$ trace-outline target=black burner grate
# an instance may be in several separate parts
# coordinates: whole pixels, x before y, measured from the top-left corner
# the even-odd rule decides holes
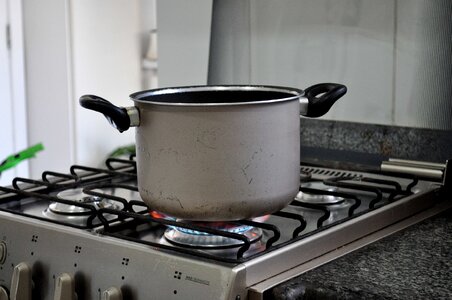
[[[354,172],[333,171],[307,167],[302,168],[303,183],[319,182],[326,186],[334,187],[334,191],[301,186],[300,192],[316,195],[327,195],[344,198],[351,202],[345,217],[331,223],[327,223],[334,210],[333,205],[307,203],[297,200],[292,201],[288,207],[271,215],[269,221],[241,220],[232,223],[260,228],[264,233],[260,241],[262,248],[252,253],[253,242],[243,234],[216,229],[191,223],[155,217],[150,214],[150,209],[140,200],[128,199],[97,190],[122,189],[137,192],[136,176],[136,163],[133,157],[129,159],[107,159],[105,169],[95,168],[75,165],[70,168],[70,174],[65,174],[47,171],[42,174],[42,180],[34,180],[23,178],[15,178],[12,183],[12,187],[0,187],[0,210],[82,229],[92,229],[102,225],[100,233],[118,238],[149,245],[157,248],[229,263],[243,262],[298,241],[340,223],[344,222],[412,194],[412,189],[418,182],[415,177],[400,176],[411,181],[404,187],[392,180],[365,177]],[[169,243],[165,244],[157,240],[142,240],[137,232],[142,224],[147,225],[146,230],[163,230],[168,226],[180,227],[240,241],[239,247],[233,248],[233,255],[225,256],[214,251],[204,251],[194,248],[178,246]],[[31,215],[15,210],[13,204],[33,198],[37,201],[56,202],[81,207],[91,211],[86,225],[76,225],[55,220],[49,220],[41,216]],[[95,209],[92,205],[55,197],[59,190],[83,187],[83,192],[89,195],[111,200],[118,204],[120,209],[103,208]],[[309,228],[306,218],[299,212],[300,208],[316,211],[318,216],[315,221],[315,229]],[[323,175],[322,179],[315,175]]]
[[[137,190],[136,186],[127,186],[123,184],[114,183],[117,181],[123,181],[127,179],[132,179],[136,181],[136,162],[131,158],[127,160],[113,158],[107,159],[106,163],[107,169],[94,168],[75,165],[70,167],[70,174],[48,171],[42,172],[42,180],[34,180],[26,178],[17,177],[12,180],[12,187],[0,187],[0,192],[5,193],[0,195],[0,210],[6,211],[37,219],[82,229],[92,229],[100,224],[100,219],[97,224],[93,221],[98,217],[98,212],[92,205],[85,203],[57,197],[57,193],[64,190],[82,187],[85,194],[95,196],[100,196],[116,202],[125,211],[129,209],[128,200],[111,195],[98,193],[92,190],[104,187],[111,187]],[[68,221],[50,219],[41,215],[27,213],[21,210],[22,202],[29,202],[31,201],[42,201],[49,204],[54,202],[79,207],[88,210],[86,224],[82,225],[72,223]],[[113,222],[116,220],[110,220],[107,222]]]

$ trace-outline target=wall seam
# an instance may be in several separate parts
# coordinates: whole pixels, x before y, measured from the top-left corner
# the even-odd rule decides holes
[[[69,130],[68,134],[69,144],[69,151],[70,163],[74,165],[77,161],[76,144],[76,128],[75,123],[76,115],[74,88],[73,64],[72,41],[72,36],[71,9],[70,0],[65,0],[65,15],[66,43],[66,51],[67,73],[67,97],[68,105],[67,107],[68,111]]]
[[[393,58],[392,79],[392,95],[391,116],[391,123],[392,125],[396,125],[395,115],[396,107],[396,87],[397,81],[396,83],[397,71],[397,42],[398,20],[398,0],[394,0],[394,24],[393,29],[394,27],[393,40]]]

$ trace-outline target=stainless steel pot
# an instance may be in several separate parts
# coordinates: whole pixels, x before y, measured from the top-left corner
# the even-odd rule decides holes
[[[136,127],[137,169],[139,191],[143,200],[150,208],[181,219],[204,221],[222,221],[252,218],[280,210],[293,200],[299,189],[300,141],[300,114],[309,117],[318,117],[326,113],[338,98],[346,94],[346,86],[328,83],[315,85],[304,91],[292,88],[268,86],[202,86],[167,88],[137,92],[130,96],[136,106],[123,108],[115,106],[106,100],[93,95],[81,96],[80,103],[83,107],[103,113],[112,124],[121,132],[132,126]]]

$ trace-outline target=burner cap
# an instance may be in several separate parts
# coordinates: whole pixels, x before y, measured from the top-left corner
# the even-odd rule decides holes
[[[344,203],[346,199],[345,198],[332,195],[328,194],[317,194],[306,192],[300,191],[297,195],[295,199],[299,201],[304,203],[324,205],[335,205]],[[336,188],[327,186],[320,182],[309,182],[301,185],[302,189],[303,187],[313,189],[320,191],[333,192],[337,190]]]
[[[59,192],[56,196],[61,199],[68,200],[80,203],[91,204],[95,209],[104,208],[108,208],[117,209],[118,205],[113,201],[96,196],[89,195],[83,192],[83,188],[77,188],[73,189],[70,189]],[[92,212],[90,209],[80,206],[56,202],[51,202],[45,212],[50,212],[54,214],[76,216],[88,215]]]
[[[327,195],[323,194],[322,195],[314,194],[303,192],[299,192],[295,199],[301,202],[306,203],[312,204],[327,205],[334,205],[343,203],[346,199],[341,197],[331,195]]]
[[[83,192],[83,188],[76,188],[62,191],[57,194],[57,197],[61,199],[74,201],[80,203],[91,204],[95,209],[104,208],[110,208],[114,209],[119,208],[113,201],[96,196],[90,195]],[[52,202],[49,206],[49,210],[53,212],[53,213],[71,215],[79,215],[90,214],[91,210],[87,208],[75,205],[66,204],[57,202]]]
[[[82,188],[78,188],[74,189],[69,189],[58,193],[57,196],[59,199],[69,200],[80,203],[92,203],[94,204],[102,200],[100,197],[92,196],[83,193]],[[52,202],[49,206],[49,210],[54,213],[58,214],[75,215],[84,215],[90,213],[90,209],[83,207],[75,205],[71,205],[57,202]]]
[[[83,188],[76,188],[72,189],[69,189],[59,192],[56,196],[61,199],[77,202],[72,205],[58,202],[51,202],[48,207],[42,212],[45,217],[56,221],[79,225],[86,225],[89,218],[90,218],[92,210],[88,208],[77,206],[76,203],[90,204],[96,209],[104,208],[119,209],[119,205],[112,200],[96,196],[89,195],[83,192]],[[103,215],[108,220],[113,219],[115,215]]]

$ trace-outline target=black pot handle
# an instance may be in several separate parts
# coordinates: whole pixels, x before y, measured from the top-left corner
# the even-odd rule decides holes
[[[307,88],[304,90],[305,96],[308,100],[307,112],[305,116],[314,118],[322,116],[327,113],[334,103],[341,97],[346,94],[347,90],[346,86],[341,84],[331,83],[320,83]]]
[[[131,125],[131,120],[128,112],[126,108],[120,107],[114,105],[110,102],[98,96],[92,95],[84,95],[80,97],[79,102],[82,107],[95,111],[102,113],[111,124],[115,128],[120,132],[126,131]]]

